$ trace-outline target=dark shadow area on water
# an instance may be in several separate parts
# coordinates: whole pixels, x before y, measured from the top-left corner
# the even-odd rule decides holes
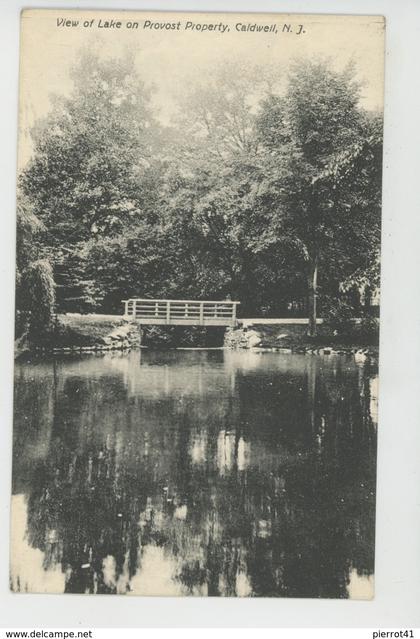
[[[224,342],[224,338],[226,327],[176,326],[162,326],[148,325],[141,327],[141,341],[142,345],[154,350],[162,350],[167,348],[188,347],[222,347]]]

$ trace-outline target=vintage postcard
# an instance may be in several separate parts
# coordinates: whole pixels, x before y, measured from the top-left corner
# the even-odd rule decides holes
[[[374,594],[374,567],[383,102],[385,23],[381,16],[115,12],[58,9],[22,11],[21,24],[16,279],[16,342],[10,586],[14,592],[195,596],[371,599]]]

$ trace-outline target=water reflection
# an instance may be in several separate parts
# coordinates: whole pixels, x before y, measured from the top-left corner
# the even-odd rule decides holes
[[[205,351],[142,352],[17,364],[14,439],[12,586],[13,591],[115,593],[168,595],[327,597],[368,597],[372,595],[376,453],[376,371],[367,364],[360,366],[344,355],[328,357],[272,353]]]

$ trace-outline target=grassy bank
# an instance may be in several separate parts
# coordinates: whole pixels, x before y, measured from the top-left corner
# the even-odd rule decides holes
[[[108,315],[94,315],[65,314],[58,316],[57,326],[52,337],[53,346],[57,347],[64,346],[68,347],[75,346],[83,346],[106,345],[109,343],[109,336],[117,332],[117,329],[128,325],[127,321],[120,316]]]
[[[78,350],[106,350],[127,349],[139,344],[140,336],[138,327],[135,323],[129,322],[121,316],[92,314],[86,315],[69,313],[58,315],[52,331],[40,344],[30,344],[24,332],[15,343],[16,357],[27,351],[38,350],[55,351]]]

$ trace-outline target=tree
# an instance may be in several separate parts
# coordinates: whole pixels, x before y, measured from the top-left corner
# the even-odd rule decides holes
[[[25,285],[28,295],[28,309],[30,313],[29,326],[29,341],[38,345],[49,338],[53,327],[55,307],[55,286],[52,269],[48,260],[44,259],[32,262],[24,273]]]
[[[59,300],[65,306],[67,297],[78,298],[78,304],[89,303],[90,291],[84,289],[84,275],[80,271],[80,251],[84,243],[98,237],[112,237],[125,232],[147,216],[158,191],[156,187],[157,172],[154,167],[153,150],[159,131],[149,108],[149,93],[138,76],[133,58],[109,59],[100,58],[90,51],[84,51],[71,71],[73,87],[69,95],[54,98],[52,110],[45,118],[37,123],[32,132],[34,146],[33,157],[20,176],[20,185],[23,195],[31,201],[36,214],[44,225],[43,244],[49,248],[49,255],[62,283]]]
[[[183,144],[184,160],[188,150],[196,157],[201,154],[207,158],[212,157],[219,161],[224,158],[230,158],[243,154],[255,152],[258,141],[254,132],[255,117],[261,97],[267,93],[267,88],[271,86],[271,68],[246,65],[242,60],[233,60],[214,69],[204,77],[192,83],[192,88],[184,93],[179,103],[182,115],[179,119],[180,128],[186,133],[182,137],[189,142]]]
[[[35,207],[48,229],[50,239],[72,243],[98,235],[114,233],[121,229],[127,221],[140,214],[146,193],[143,188],[150,164],[154,123],[148,106],[149,94],[140,80],[131,57],[120,59],[101,59],[86,50],[72,69],[73,90],[68,97],[55,97],[52,111],[33,129],[34,149],[33,159],[22,173],[20,181],[24,193],[33,199]]]
[[[44,227],[41,222],[34,212],[34,208],[29,199],[21,193],[18,193],[17,204],[16,252],[16,309],[24,309],[28,307],[29,302],[28,298],[29,292],[26,287],[23,275],[28,266],[40,256],[40,247],[38,241],[38,236]]]
[[[270,70],[246,67],[235,62],[216,69],[210,77],[195,83],[183,102],[185,116],[180,123],[179,143],[174,155],[173,180],[165,180],[166,210],[174,222],[174,232],[181,227],[188,227],[189,232],[183,239],[190,247],[189,253],[195,279],[195,287],[201,294],[224,295],[228,294],[241,301],[241,313],[252,313],[278,306],[279,289],[290,276],[286,271],[291,262],[289,250],[283,246],[279,254],[279,239],[266,221],[272,212],[259,206],[259,193],[263,179],[259,154],[261,142],[255,131],[255,120],[261,99],[271,85]]]
[[[377,120],[373,122],[359,105],[359,88],[354,79],[353,67],[349,65],[342,71],[337,71],[324,61],[301,61],[292,67],[284,96],[271,96],[266,100],[258,120],[259,134],[266,150],[265,168],[266,174],[265,205],[272,207],[274,223],[278,230],[300,255],[307,278],[309,319],[308,333],[313,337],[316,333],[317,299],[319,283],[319,271],[332,253],[348,255],[356,244],[356,239],[360,239],[362,244],[377,244],[380,215],[380,185],[381,151]],[[371,225],[373,237],[367,238],[366,231]]]
[[[286,247],[281,247],[280,240],[270,225],[271,212],[260,205],[261,168],[257,154],[242,152],[231,158],[216,159],[211,157],[198,161],[191,177],[182,180],[182,187],[168,197],[168,216],[173,218],[173,227],[189,229],[189,238],[185,232],[183,239],[177,242],[177,246],[188,244],[191,263],[191,270],[197,287],[203,286],[199,293],[223,296],[229,294],[232,298],[241,302],[241,313],[249,314],[276,307],[280,288],[291,275],[285,271],[296,262],[290,260],[291,256]],[[277,290],[272,287],[275,282]]]

